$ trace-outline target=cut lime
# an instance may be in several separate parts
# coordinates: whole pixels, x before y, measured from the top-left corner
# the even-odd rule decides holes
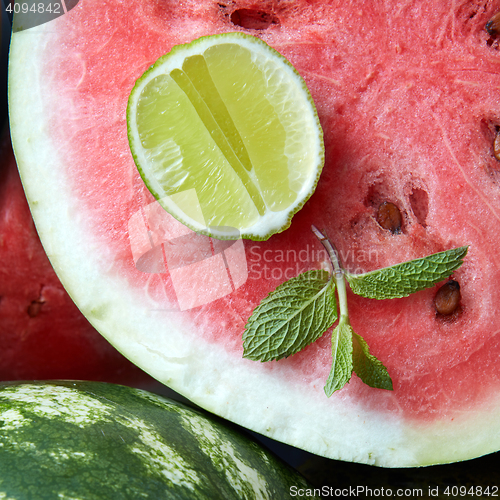
[[[148,189],[168,212],[195,231],[224,239],[245,238],[263,240],[289,226],[292,215],[299,210],[315,189],[324,161],[323,135],[314,104],[304,81],[286,59],[260,39],[239,32],[204,37],[187,44],[177,46],[161,58],[136,82],[129,99],[127,114],[129,144],[136,164]]]

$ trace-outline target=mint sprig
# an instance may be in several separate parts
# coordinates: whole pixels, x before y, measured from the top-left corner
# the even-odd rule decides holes
[[[243,335],[244,357],[254,360],[266,361],[280,359],[295,354],[311,343],[318,339],[337,320],[337,312],[335,296],[335,284],[328,272],[323,270],[311,270],[287,281],[279,286],[264,299],[254,311],[247,324]]]
[[[309,271],[287,281],[279,286],[265,298],[253,312],[245,328],[243,336],[244,358],[263,361],[276,360],[295,354],[324,334],[337,320],[337,301],[334,294],[337,292],[340,315],[338,325],[333,329],[331,338],[332,366],[324,388],[328,397],[348,384],[353,372],[366,384],[374,388],[393,390],[392,380],[383,364],[371,353],[365,340],[353,330],[350,323],[347,305],[346,279],[354,293],[368,298],[381,299],[403,297],[420,290],[430,287],[446,278],[463,263],[468,247],[456,248],[367,273],[353,274],[344,270],[335,247],[316,227],[312,226],[312,230],[328,252],[331,264],[331,272],[316,270]]]

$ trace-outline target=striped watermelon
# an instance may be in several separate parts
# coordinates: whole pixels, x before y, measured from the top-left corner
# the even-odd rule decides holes
[[[487,24],[500,8],[500,0],[348,0],[234,0],[137,1],[133,2],[86,0],[52,22],[13,34],[10,59],[10,111],[14,147],[23,181],[40,236],[53,265],[74,300],[93,325],[125,355],[165,384],[212,412],[271,437],[324,456],[386,466],[413,466],[467,459],[500,449],[500,346],[499,337],[500,265],[497,254],[500,243],[499,142],[500,116],[500,59],[494,24]],[[228,247],[192,234],[161,211],[140,179],[128,147],[125,117],[128,95],[139,75],[173,46],[204,35],[240,30],[258,36],[286,56],[303,76],[316,103],[325,138],[326,162],[317,190],[286,231],[263,242],[240,241]],[[386,365],[394,383],[394,391],[371,389],[354,377],[347,387],[327,399],[322,389],[332,363],[328,333],[297,356],[262,364],[242,359],[242,331],[253,309],[275,286],[296,274],[325,264],[320,244],[310,232],[311,223],[324,230],[337,246],[350,271],[366,271],[458,246],[469,245],[468,258],[452,278],[460,287],[461,298],[454,314],[445,317],[434,308],[438,286],[403,299],[378,301],[348,295],[352,327],[367,341],[374,355]],[[395,205],[401,216],[400,227],[392,229],[376,215],[386,201]],[[182,247],[173,266],[164,258],[167,247]]]
[[[235,499],[279,499],[292,498],[291,491],[313,492],[304,478],[250,438],[215,418],[181,404],[145,391],[107,383],[58,381],[50,382],[0,384],[0,499],[74,499],[78,498],[107,499]],[[314,498],[308,494],[302,498]]]

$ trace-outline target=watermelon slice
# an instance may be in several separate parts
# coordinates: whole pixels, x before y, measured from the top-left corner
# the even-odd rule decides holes
[[[61,284],[48,260],[37,235],[21,183],[10,141],[9,135],[5,132],[0,143],[0,156],[2,160],[0,181],[0,380],[54,379],[59,378],[94,380],[135,384],[151,383],[151,378],[116,351],[90,324],[77,308]]]
[[[10,58],[10,112],[14,146],[26,192],[45,250],[66,288],[91,323],[125,355],[158,379],[204,408],[265,435],[327,457],[385,466],[414,466],[462,460],[500,449],[500,391],[499,288],[500,166],[493,147],[500,123],[500,59],[497,40],[484,27],[500,7],[500,1],[392,1],[386,2],[295,1],[274,2],[187,0],[181,4],[151,0],[129,3],[82,1],[71,12],[47,24],[13,34]],[[317,190],[286,231],[263,242],[241,241],[229,244],[194,235],[160,209],[138,175],[128,148],[125,116],[127,99],[136,79],[159,57],[175,46],[205,35],[241,30],[259,37],[286,56],[304,78],[315,101],[325,136],[326,162]],[[461,287],[458,307],[449,316],[437,313],[434,301],[438,286],[402,299],[379,301],[348,295],[351,324],[387,368],[395,386],[393,391],[372,389],[356,378],[329,399],[322,390],[332,362],[328,334],[297,355],[264,364],[242,359],[242,331],[253,309],[275,286],[299,273],[325,265],[323,249],[309,229],[312,223],[327,233],[350,271],[367,271],[459,246],[470,245],[467,259],[451,278]],[[394,204],[402,217],[400,229],[377,221],[378,208],[386,202]]]

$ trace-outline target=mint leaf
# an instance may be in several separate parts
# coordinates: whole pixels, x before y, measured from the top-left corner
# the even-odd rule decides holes
[[[339,323],[332,333],[332,366],[328,378],[324,387],[325,394],[329,397],[336,391],[342,389],[346,383],[348,383],[352,375],[353,367],[353,349],[352,334],[354,333],[347,319],[342,317]]]
[[[453,271],[460,267],[469,247],[465,246],[437,253],[426,257],[409,261],[392,266],[361,274],[352,274],[345,271],[345,276],[353,292],[364,297],[379,299],[399,298],[429,287],[450,276]]]
[[[247,323],[243,336],[244,357],[253,360],[267,361],[287,357],[296,353],[319,338],[337,320],[337,309],[335,295],[335,285],[329,273],[323,270],[311,270],[287,281],[279,286],[264,299],[253,312]]]
[[[353,367],[354,371],[363,382],[371,387],[390,390],[393,390],[392,380],[385,367],[376,357],[369,353],[369,347],[365,340],[359,335],[353,332]]]
[[[325,271],[308,271],[282,284],[259,304],[248,321],[243,336],[244,357],[254,360],[266,361],[283,358],[296,353],[319,338],[337,320],[337,292],[340,320],[331,337],[332,366],[323,390],[328,397],[345,386],[355,372],[365,384],[375,388],[393,390],[392,380],[383,364],[370,353],[368,345],[362,337],[354,332],[350,325],[347,302],[346,279],[355,293],[365,297],[379,299],[399,298],[429,287],[450,276],[453,271],[460,267],[468,250],[467,246],[457,248],[370,272],[359,274],[352,274],[344,270],[337,249],[321,231],[312,225],[312,230],[329,255],[333,275]]]

